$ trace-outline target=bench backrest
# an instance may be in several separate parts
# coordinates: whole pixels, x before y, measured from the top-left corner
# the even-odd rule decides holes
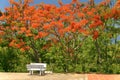
[[[30,63],[32,64],[27,64],[27,69],[30,70],[46,70],[46,63]]]
[[[30,65],[43,65],[46,69],[47,64],[45,63],[30,63]]]

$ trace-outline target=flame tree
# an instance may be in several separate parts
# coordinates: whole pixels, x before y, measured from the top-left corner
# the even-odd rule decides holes
[[[60,54],[62,54],[62,59],[64,60],[61,60],[64,64],[63,68],[66,73],[69,69],[69,66],[66,65],[69,64],[76,63],[73,65],[74,69],[79,62],[79,56],[81,52],[81,47],[85,40],[89,38],[94,42],[95,42],[96,49],[98,54],[97,59],[97,63],[100,63],[100,59],[101,51],[99,47],[98,40],[98,39],[102,34],[100,33],[105,32],[107,28],[106,23],[111,19],[118,19],[120,15],[118,13],[120,12],[119,9],[119,0],[113,8],[110,8],[110,0],[106,0],[101,2],[102,3],[96,4],[95,5],[94,0],[89,0],[89,2],[87,3],[83,3],[78,0],[72,0],[72,2],[68,4],[64,4],[61,0],[58,0],[60,7],[56,7],[55,5],[46,4],[42,3],[35,5],[30,5],[31,2],[32,4],[32,0],[18,0],[18,3],[14,0],[10,0],[10,2],[11,6],[6,8],[5,7],[5,12],[2,14],[0,18],[1,22],[0,29],[0,39],[1,43],[3,43],[7,42],[7,45],[14,48],[19,49],[23,52],[26,51],[32,53],[35,60],[35,62],[43,62],[41,58],[42,53],[41,50],[44,50],[49,52],[53,45],[57,48],[59,48],[56,54],[55,53],[56,57]]]

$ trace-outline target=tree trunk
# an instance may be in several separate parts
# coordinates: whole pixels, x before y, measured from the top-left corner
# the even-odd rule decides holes
[[[98,54],[97,55],[97,64],[101,63],[100,62],[100,59],[101,51],[99,47],[99,45],[96,39],[95,44],[95,46],[97,50]]]
[[[34,43],[31,39],[31,48],[32,48],[34,52],[34,56],[33,56],[36,63],[37,63],[41,62],[39,58],[39,53],[34,45]]]

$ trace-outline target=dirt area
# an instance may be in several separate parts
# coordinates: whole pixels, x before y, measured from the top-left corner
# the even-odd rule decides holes
[[[88,79],[89,80],[120,80],[120,74],[89,74],[87,75]]]
[[[120,80],[120,74],[80,74],[66,73],[68,74],[60,73],[50,73],[43,76],[38,75],[40,74],[34,73],[34,75],[30,75],[29,73],[4,73],[0,72],[0,80]]]
[[[85,74],[77,74],[69,73],[65,74],[57,73],[47,74],[43,76],[38,75],[40,74],[29,75],[29,73],[2,73],[1,71],[0,76],[0,80],[87,80],[87,75]]]

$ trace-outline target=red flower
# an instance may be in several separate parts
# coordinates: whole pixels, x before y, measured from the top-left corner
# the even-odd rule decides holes
[[[84,29],[81,29],[78,31],[86,36],[87,36],[91,33],[89,31]]]
[[[63,4],[64,3],[60,0],[58,0],[59,5],[62,6]]]
[[[99,35],[98,31],[94,31],[93,34],[93,39],[96,40],[97,39]]]
[[[52,27],[50,25],[46,24],[42,27],[46,30],[48,30]]]
[[[79,15],[77,16],[81,18],[85,17],[85,14],[81,12],[80,12],[76,15]]]
[[[38,28],[39,26],[39,24],[37,23],[33,23],[32,26],[34,28]]]
[[[72,0],[72,3],[77,3],[79,1],[77,0]]]

